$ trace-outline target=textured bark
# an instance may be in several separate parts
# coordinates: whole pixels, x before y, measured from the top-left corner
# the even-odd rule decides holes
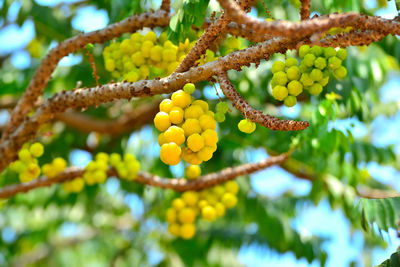
[[[309,19],[310,15],[310,1],[312,0],[301,0],[301,6],[300,10],[301,20],[305,20]]]
[[[253,30],[259,34],[271,34],[277,36],[286,36],[291,38],[298,37],[303,37],[317,33],[321,33],[326,31],[333,27],[343,27],[352,26],[357,29],[368,29],[383,33],[400,34],[400,22],[395,20],[382,19],[381,17],[373,17],[352,12],[351,13],[333,14],[299,22],[279,21],[264,21],[251,17],[247,16],[235,2],[231,0],[218,0],[225,11],[233,21],[239,24],[243,24],[249,29]]]
[[[200,59],[201,55],[205,54],[206,50],[211,47],[220,35],[224,34],[226,27],[230,21],[229,16],[228,18],[224,12],[219,18],[214,21],[206,28],[204,32],[197,41],[195,45],[189,52],[183,60],[175,71],[176,72],[182,72],[186,71],[191,67],[192,67],[197,60]],[[242,0],[240,3],[240,8],[247,9],[255,0]]]
[[[272,130],[291,131],[303,130],[309,127],[309,123],[305,121],[284,120],[265,114],[261,111],[255,109],[247,103],[247,101],[241,97],[232,84],[229,80],[226,72],[222,72],[218,74],[218,79],[221,88],[226,97],[231,101],[233,106],[237,109],[248,119],[263,126]]]
[[[59,61],[65,56],[71,53],[75,52],[84,47],[89,43],[103,43],[108,40],[121,36],[123,33],[135,31],[144,27],[166,26],[169,22],[169,16],[167,12],[163,11],[159,11],[152,13],[145,13],[132,16],[122,21],[110,25],[103,29],[85,34],[82,34],[64,41],[50,51],[44,59],[31,80],[24,94],[11,114],[11,118],[4,131],[1,141],[4,142],[11,132],[15,130],[22,122],[31,109],[38,97],[41,96],[49,80]]]
[[[243,175],[247,175],[276,164],[280,164],[288,158],[288,154],[281,154],[256,163],[249,163],[231,168],[227,168],[221,171],[201,176],[195,180],[187,180],[183,178],[173,178],[175,179],[164,178],[144,172],[139,172],[137,177],[134,181],[142,184],[149,185],[166,189],[170,189],[181,192],[190,190],[194,190],[196,191],[214,186],[236,178]],[[48,179],[47,177],[41,177],[28,183],[23,183],[14,185],[10,185],[0,189],[0,198],[9,198],[19,193],[25,193],[36,188],[50,186],[57,183],[61,183],[82,176],[85,170],[72,167],[67,169],[52,179]],[[117,171],[111,169],[108,171],[108,175],[118,177]]]
[[[161,6],[160,9],[165,11],[168,12],[170,11],[170,0],[162,0]]]

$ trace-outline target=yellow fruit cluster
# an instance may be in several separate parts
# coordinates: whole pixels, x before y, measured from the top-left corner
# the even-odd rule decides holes
[[[216,122],[214,118],[214,113],[210,111],[207,102],[200,100],[192,101],[191,95],[185,91],[193,92],[194,84],[186,84],[183,90],[179,90],[171,95],[171,99],[164,99],[160,104],[160,112],[157,113],[154,119],[154,125],[161,132],[158,138],[158,142],[161,147],[160,156],[163,163],[170,165],[177,165],[181,160],[181,158],[190,164],[194,165],[198,165],[205,161],[210,160],[217,148],[218,136],[216,130]]]
[[[195,234],[196,230],[195,221],[198,216],[207,221],[211,222],[225,215],[227,209],[233,208],[237,203],[237,195],[239,188],[238,184],[234,181],[228,181],[223,185],[219,185],[212,188],[197,192],[193,191],[186,191],[180,197],[173,200],[172,205],[166,212],[166,220],[169,224],[168,230],[173,235],[178,236],[184,239],[191,239]]]
[[[70,181],[65,182],[62,184],[62,188],[68,193],[78,193],[82,191],[84,187],[85,183],[85,182],[81,176]]]
[[[45,164],[42,166],[42,170],[43,174],[47,176],[50,179],[55,177],[60,173],[64,171],[67,166],[67,162],[62,158],[61,157],[57,157],[50,163]]]
[[[167,33],[163,31],[158,38],[155,32],[151,31],[144,35],[137,33],[133,33],[130,37],[119,42],[114,42],[103,49],[103,56],[106,70],[112,73],[113,78],[121,78],[129,82],[135,82],[142,79],[152,79],[158,77],[163,77],[172,73],[179,65],[186,55],[194,45],[195,41],[190,43],[188,39],[183,43],[181,43],[177,46],[167,39]],[[198,61],[202,64],[216,59],[213,51],[207,50],[207,54]]]
[[[26,144],[18,153],[18,160],[17,160],[10,164],[10,170],[17,172],[19,174],[19,178],[21,182],[29,182],[35,179],[39,176],[41,172],[37,159],[39,157],[44,153],[44,148],[42,144],[38,143],[35,143],[31,145]]]
[[[125,154],[122,159],[122,156],[116,153],[109,155],[103,152],[99,152],[95,157],[95,159],[89,162],[82,177],[78,177],[73,180],[63,183],[63,189],[67,192],[72,192],[76,193],[80,192],[83,188],[85,183],[92,185],[100,183],[104,183],[108,177],[107,172],[110,167],[114,168],[117,172],[119,177],[130,181],[135,179],[140,168],[140,163],[136,159],[134,155],[130,154]]]

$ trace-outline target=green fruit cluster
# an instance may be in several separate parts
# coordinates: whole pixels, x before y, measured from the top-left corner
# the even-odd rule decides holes
[[[331,47],[323,48],[325,47],[302,45],[297,53],[301,59],[300,64],[296,58],[292,57],[288,57],[285,62],[279,61],[274,62],[271,69],[273,76],[271,83],[273,89],[272,94],[274,98],[280,101],[284,101],[285,106],[292,107],[297,103],[297,96],[303,92],[303,89],[307,90],[311,95],[316,95],[320,94],[329,81],[330,75],[331,74],[338,79],[343,79],[347,74],[347,69],[342,64],[347,57],[347,53],[345,49],[336,50]]]
[[[144,79],[152,79],[158,77],[163,77],[172,73],[179,65],[186,55],[195,44],[195,41],[191,42],[187,39],[184,43],[180,43],[179,45],[175,45],[167,39],[167,32],[162,32],[158,38],[154,31],[150,31],[143,35],[140,33],[133,33],[130,37],[119,42],[114,42],[104,48],[103,53],[104,62],[106,70],[110,72],[114,78],[121,78],[129,82],[135,82]],[[202,64],[216,59],[213,51],[207,50],[206,54],[199,59],[198,63]]]
[[[19,178],[21,182],[29,182],[35,179],[40,175],[41,171],[37,158],[41,156],[44,152],[44,146],[40,143],[35,143],[31,145],[27,144],[18,152],[18,160],[17,160],[10,164],[10,170],[19,173]]]

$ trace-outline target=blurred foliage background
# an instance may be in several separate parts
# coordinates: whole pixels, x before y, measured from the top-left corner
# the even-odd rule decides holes
[[[397,36],[388,36],[381,41],[366,47],[349,47],[346,63],[349,74],[344,81],[332,80],[320,96],[305,99],[294,108],[281,107],[272,97],[270,83],[272,62],[284,56],[279,54],[257,67],[245,68],[243,72],[229,71],[230,79],[243,96],[255,107],[273,115],[311,121],[311,127],[301,132],[274,132],[258,126],[256,131],[248,136],[236,129],[241,115],[233,109],[218,129],[220,142],[212,160],[202,165],[203,173],[213,172],[225,167],[258,160],[286,151],[295,142],[297,150],[283,168],[276,167],[238,180],[241,187],[238,206],[213,224],[200,222],[195,239],[188,241],[174,238],[166,232],[165,211],[177,193],[110,178],[105,184],[87,187],[79,194],[66,194],[59,185],[34,190],[3,201],[0,213],[0,265],[33,266],[274,266],[274,262],[282,266],[370,266],[390,256],[398,242],[393,231],[388,234],[377,231],[362,231],[360,216],[354,209],[361,193],[372,189],[398,190],[399,148],[398,126],[400,101],[399,84],[400,43]],[[51,48],[64,39],[123,19],[131,15],[158,8],[160,1],[146,1],[110,0],[56,1],[2,0],[0,6],[0,102],[13,101],[22,94],[40,61]],[[80,132],[57,121],[42,127],[38,140],[45,144],[46,154],[39,160],[45,164],[58,155],[67,159],[71,165],[84,166],[96,152],[133,152],[140,161],[143,170],[167,177],[180,177],[183,173],[183,164],[170,168],[160,161],[158,155],[157,133],[151,122],[139,130],[114,136]],[[95,86],[87,51],[83,50],[64,59],[53,75],[44,95],[45,99],[56,92],[74,89],[79,81],[86,87]],[[393,1],[323,1],[311,1],[313,14],[325,14],[335,12],[356,11],[372,15],[381,14],[392,18],[397,14]],[[136,99],[109,104],[83,111],[87,116],[99,119],[115,119],[125,112],[166,97],[157,96],[150,99]],[[266,4],[274,19],[287,19],[295,21],[299,19],[298,0],[268,0]],[[113,79],[105,69],[101,53],[104,45],[95,45],[93,52],[100,83],[109,83]],[[219,102],[211,83],[204,82],[198,85],[197,98],[206,99],[212,107]],[[18,183],[17,176],[7,170],[0,175],[0,186]],[[260,0],[250,14],[262,18],[268,17],[262,4]],[[9,115],[9,109],[0,109],[0,126],[5,123]],[[219,8],[215,1],[210,1],[207,11],[208,15]],[[375,251],[387,247],[389,237],[391,246],[377,258]],[[330,232],[313,231],[319,228],[312,225],[324,225]],[[336,214],[340,222],[331,219],[329,213]],[[313,210],[317,213],[311,216],[311,225],[307,217]],[[250,44],[241,38],[242,47]],[[338,236],[345,236],[345,241],[338,241]]]

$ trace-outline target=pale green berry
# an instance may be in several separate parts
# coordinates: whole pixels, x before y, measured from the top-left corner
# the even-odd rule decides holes
[[[294,107],[292,106],[296,105],[297,101],[297,98],[294,96],[287,96],[284,101],[284,105],[288,107]]]
[[[284,71],[285,67],[285,63],[281,61],[275,61],[272,66],[271,68],[271,72],[274,73],[281,71]]]
[[[290,95],[297,96],[302,93],[303,89],[303,87],[302,83],[296,80],[289,82],[287,89],[288,87],[288,92]]]
[[[273,88],[272,94],[275,99],[282,101],[287,97],[288,93],[288,91],[286,87],[279,85],[278,85]]]

